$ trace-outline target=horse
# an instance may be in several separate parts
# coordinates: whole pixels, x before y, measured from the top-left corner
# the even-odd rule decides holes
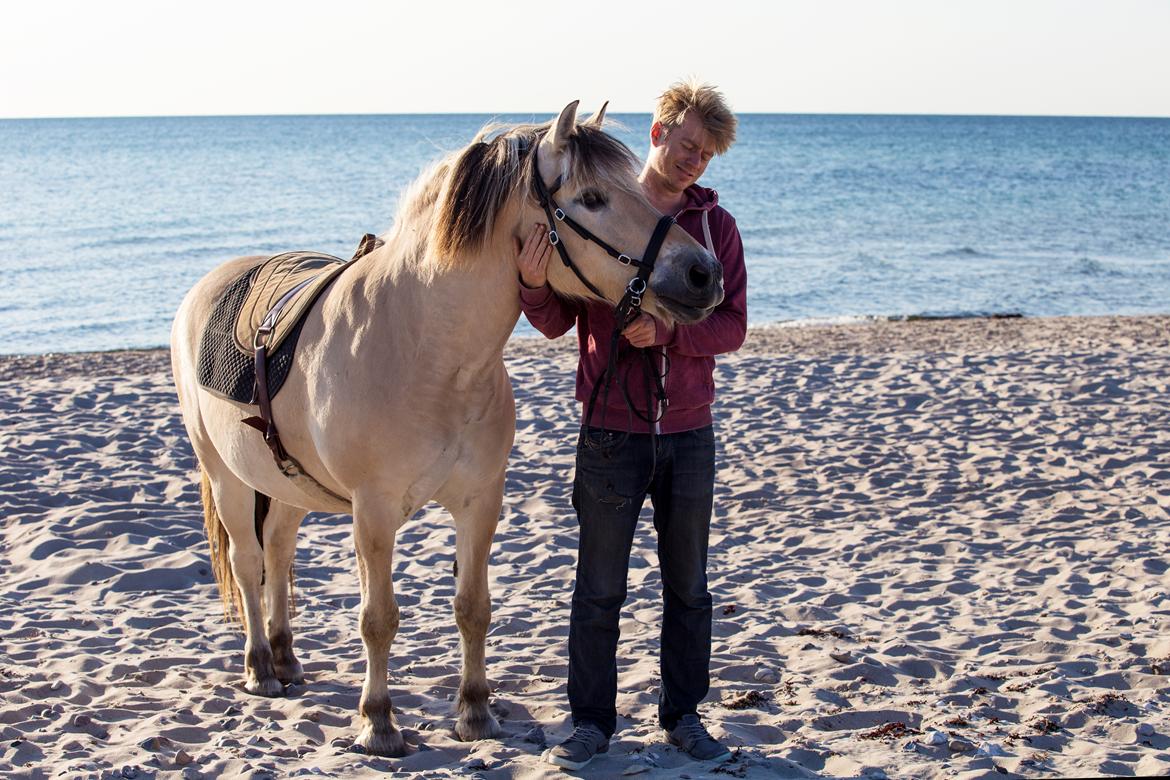
[[[452,604],[463,656],[454,732],[463,742],[499,736],[501,728],[489,708],[484,645],[491,614],[487,572],[491,543],[502,508],[506,466],[515,433],[515,404],[502,353],[519,317],[517,243],[534,223],[548,221],[540,193],[558,193],[557,221],[569,214],[593,239],[550,231],[550,242],[561,242],[565,263],[550,262],[548,283],[559,296],[619,302],[632,286],[630,255],[609,253],[607,242],[630,250],[642,247],[662,217],[640,192],[634,153],[603,129],[605,107],[579,123],[576,100],[548,123],[484,127],[468,145],[433,164],[403,193],[394,223],[379,246],[346,269],[307,310],[286,382],[270,403],[284,446],[311,479],[292,479],[279,468],[260,433],[240,421],[256,407],[212,394],[200,385],[196,369],[200,338],[212,308],[228,286],[265,258],[241,257],[213,269],[187,293],[174,320],[171,342],[172,369],[184,423],[199,466],[204,523],[225,614],[241,621],[244,634],[244,688],[250,694],[274,698],[305,679],[292,648],[290,570],[300,524],[309,511],[351,514],[360,590],[359,626],[367,664],[359,705],[361,730],[355,742],[373,755],[400,756],[407,750],[391,708],[387,682],[389,652],[400,622],[391,569],[397,530],[431,500],[441,504],[454,520],[456,591]],[[641,309],[668,323],[696,323],[722,299],[721,268],[714,257],[677,226],[668,227],[646,283]]]

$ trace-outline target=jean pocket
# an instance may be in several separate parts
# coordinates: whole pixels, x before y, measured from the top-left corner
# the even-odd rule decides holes
[[[641,507],[649,481],[649,467],[639,463],[638,458],[628,451],[635,446],[634,442],[627,441],[615,451],[607,453],[585,446],[578,449],[574,485],[574,503],[580,511],[579,503],[587,497],[595,504],[614,511],[623,510],[631,506]]]

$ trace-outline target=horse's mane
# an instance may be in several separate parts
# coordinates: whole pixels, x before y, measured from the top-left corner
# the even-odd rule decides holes
[[[509,199],[518,193],[533,198],[532,157],[539,144],[552,127],[551,123],[502,126],[494,123],[484,127],[467,147],[449,156],[421,175],[404,195],[392,233],[403,237],[409,229],[414,240],[404,255],[421,260],[428,256],[440,266],[451,266],[476,253],[492,233],[498,215]],[[566,180],[585,186],[604,184],[633,189],[631,173],[637,167],[637,158],[628,147],[593,124],[581,124],[568,139]]]

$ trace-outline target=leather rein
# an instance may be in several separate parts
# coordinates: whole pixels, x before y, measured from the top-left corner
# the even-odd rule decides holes
[[[655,425],[661,418],[667,404],[664,382],[668,367],[664,365],[661,375],[654,367],[650,349],[640,348],[646,376],[653,378],[653,391],[661,405],[657,414],[651,411],[653,401],[648,388],[646,416],[638,411],[629,394],[627,384],[618,374],[620,338],[623,330],[641,313],[641,304],[658,255],[669,230],[676,222],[670,215],[661,215],[640,260],[636,259],[616,249],[568,215],[557,203],[554,196],[563,184],[563,175],[559,175],[550,187],[546,187],[540,172],[538,158],[539,142],[532,154],[532,177],[537,201],[547,216],[549,229],[548,240],[557,250],[561,260],[592,293],[605,300],[606,296],[590,281],[572,260],[557,228],[558,223],[564,224],[583,239],[596,244],[609,255],[623,265],[636,267],[638,271],[628,282],[623,296],[615,307],[615,326],[611,336],[607,368],[594,387],[586,409],[585,421],[581,433],[581,440],[590,447],[609,453],[627,441],[634,415],[651,425],[650,431],[653,465],[657,452]],[[621,388],[628,411],[626,430],[618,436],[595,439],[588,434],[599,393],[604,388],[603,407],[608,408],[609,389],[616,378]],[[601,426],[604,431],[604,412]],[[655,472],[652,464],[651,480]]]

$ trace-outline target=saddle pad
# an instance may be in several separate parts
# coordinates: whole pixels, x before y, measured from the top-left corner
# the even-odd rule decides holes
[[[298,329],[302,317],[318,296],[346,266],[345,262],[332,256],[306,252],[291,252],[273,257],[261,263],[255,270],[255,275],[235,325],[235,339],[238,350],[249,355],[254,354],[254,336],[265,317],[284,295],[305,283],[284,306],[267,343],[269,354],[273,354],[294,329]]]
[[[255,404],[255,366],[251,335],[247,336],[247,350],[239,344],[240,323],[251,318],[251,310],[256,310],[256,326],[269,311],[261,305],[261,296],[272,299],[272,305],[287,291],[312,275],[281,270],[285,257],[293,267],[305,260],[316,260],[315,265],[302,265],[302,270],[313,267],[322,275],[310,283],[285,307],[277,325],[279,344],[273,338],[268,353],[267,373],[270,398],[275,396],[288,376],[305,314],[316,298],[347,264],[331,256],[309,253],[291,253],[266,260],[249,269],[226,289],[214,306],[201,338],[197,368],[200,386],[222,397],[246,404]],[[295,276],[295,281],[283,284],[276,282],[280,275]]]

